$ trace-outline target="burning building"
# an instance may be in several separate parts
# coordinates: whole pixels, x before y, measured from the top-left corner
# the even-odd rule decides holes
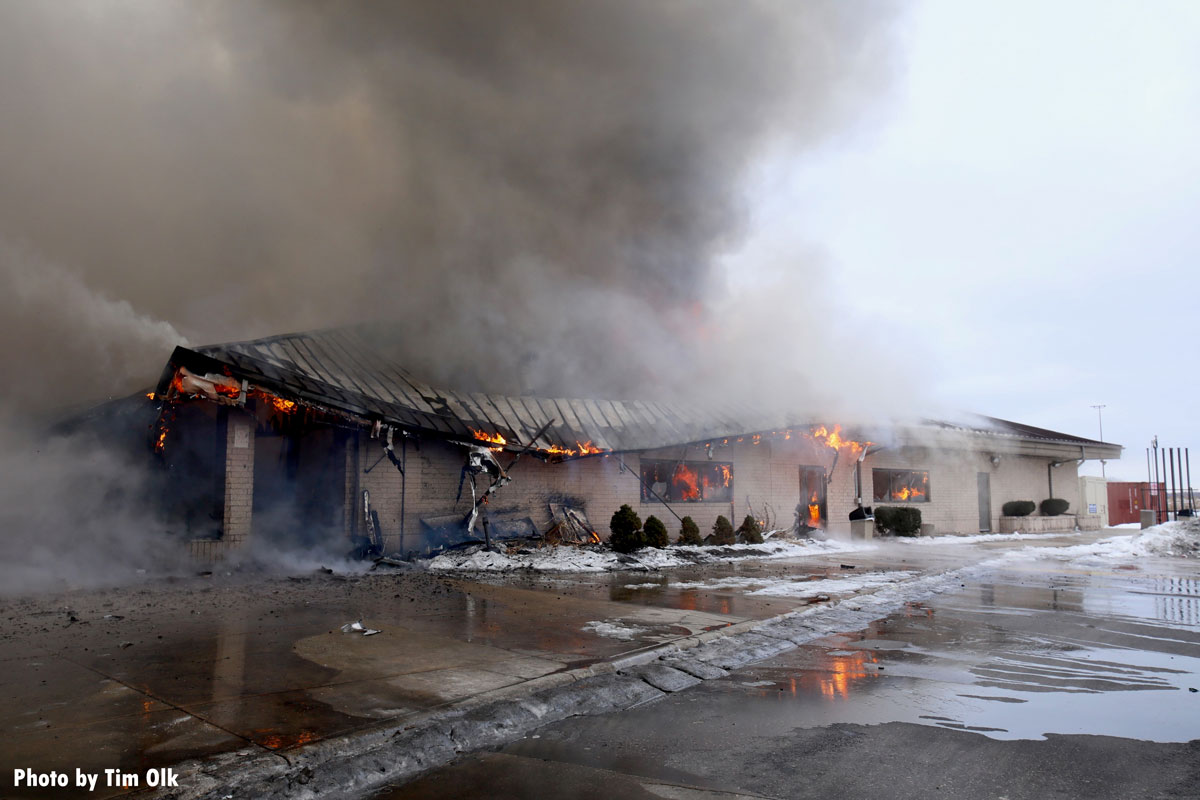
[[[1085,459],[1118,459],[1120,446],[985,417],[960,424],[933,421],[853,430],[823,421],[784,418],[747,407],[483,394],[432,387],[380,353],[361,329],[342,328],[214,346],[175,349],[150,400],[159,410],[147,444],[161,461],[167,521],[199,556],[217,556],[254,538],[349,550],[355,546],[408,555],[429,553],[463,540],[574,531],[574,536],[606,535],[609,516],[623,503],[661,518],[677,531],[677,517],[691,516],[705,531],[720,514],[736,521],[750,513],[771,528],[823,529],[833,536],[849,536],[851,513],[865,506],[916,505],[940,533],[999,530],[1003,502],[1058,497],[1078,506],[1077,466]],[[1075,528],[1075,517],[1062,517],[1055,524]]]

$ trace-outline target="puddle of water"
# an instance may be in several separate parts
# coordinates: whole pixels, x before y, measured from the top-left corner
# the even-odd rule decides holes
[[[1181,742],[1200,738],[1200,694],[1189,689],[1200,688],[1200,627],[1192,622],[1190,582],[1164,578],[1158,584],[1175,593],[1145,594],[1143,584],[1073,576],[1048,588],[1005,582],[976,587],[942,601],[930,614],[910,611],[889,618],[854,636],[832,636],[738,673],[738,682],[726,679],[722,690],[742,696],[730,711],[739,718],[753,718],[757,728],[810,727],[841,723],[873,724],[897,721],[976,731],[997,739],[1042,739],[1046,733],[1106,735],[1164,742]]]

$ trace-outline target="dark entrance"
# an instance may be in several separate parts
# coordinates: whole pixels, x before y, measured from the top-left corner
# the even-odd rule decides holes
[[[284,546],[349,548],[345,535],[346,434],[342,431],[326,427],[296,426],[293,430],[259,432],[255,442],[253,513],[253,530],[256,538]]]
[[[799,470],[799,483],[801,514],[801,522],[813,528],[825,528],[827,520],[827,485],[825,468],[820,466],[810,466],[800,465]]]

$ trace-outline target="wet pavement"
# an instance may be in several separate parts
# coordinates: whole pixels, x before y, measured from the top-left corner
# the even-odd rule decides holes
[[[348,577],[320,572],[305,576],[210,575],[101,592],[67,594],[5,604],[0,642],[0,730],[4,737],[1,786],[10,792],[12,768],[138,771],[247,747],[283,755],[317,742],[511,690],[562,672],[623,657],[706,631],[729,629],[806,606],[813,598],[750,595],[738,582],[821,579],[881,570],[933,573],[975,562],[1014,543],[937,546],[898,545],[791,561],[751,561],[657,572],[559,576],[490,576],[477,581],[409,572]],[[780,722],[794,724],[832,702],[844,716],[824,721],[863,722],[850,698],[873,697],[874,706],[900,709],[906,691],[880,673],[921,686],[956,686],[979,665],[963,660],[961,647],[938,650],[937,641],[971,640],[964,631],[992,621],[1015,636],[1023,616],[1035,617],[1042,596],[998,582],[989,603],[984,594],[956,598],[964,622],[956,630],[918,627],[951,618],[948,606],[932,618],[914,614],[912,624],[831,640],[755,667],[745,680],[704,683],[684,695],[727,697],[749,708],[772,703]],[[1120,572],[1107,590],[1101,576],[1054,575],[1049,604],[1082,618],[1119,607],[1133,616],[1115,629],[1091,628],[1092,655],[1072,655],[1097,667],[1085,680],[1129,683],[1140,696],[1178,694],[1185,675],[1195,676],[1195,641],[1177,633],[1179,652],[1148,647],[1151,610],[1195,615],[1191,596],[1154,581],[1192,579]],[[948,692],[921,724],[1002,728],[1015,736],[1032,727],[1006,701],[959,697]],[[985,697],[1027,692],[1012,684],[1013,654],[971,693]],[[1014,683],[1074,679],[1081,665],[1027,663]],[[383,632],[370,638],[343,633],[339,626],[355,618]],[[1047,546],[1100,538],[1090,535],[1016,543]],[[1009,638],[1012,654],[1038,649],[1025,640]],[[1009,710],[1000,724],[972,708]],[[1134,664],[1126,651],[1156,653]],[[99,797],[122,793],[116,788],[85,795]],[[1141,579],[1136,600],[1126,584]],[[883,715],[908,720],[915,715],[893,711]],[[1045,582],[1042,575],[1026,570],[1025,579]],[[55,796],[31,789],[25,797]]]
[[[836,634],[623,714],[573,719],[554,724],[497,752],[472,756],[380,796],[389,800],[454,797],[542,797],[563,794],[662,797],[822,797],[868,793],[882,797],[1198,797],[1200,791],[1200,570],[1194,560],[1140,559],[1091,570],[1053,559],[1006,563],[989,576],[926,604],[914,604],[859,631]]]

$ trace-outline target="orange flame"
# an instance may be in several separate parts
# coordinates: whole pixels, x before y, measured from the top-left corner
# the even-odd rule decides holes
[[[478,440],[502,446],[507,444],[506,438],[500,433],[489,434],[481,430],[472,429],[473,436]]]
[[[835,424],[831,432],[825,425],[814,426],[806,436],[832,449],[839,450],[843,448],[849,448],[852,454],[857,454],[874,443],[871,442],[859,442],[842,438],[842,426]]]
[[[294,401],[285,399],[260,389],[256,389],[250,394],[254,397],[267,403],[276,411],[285,414],[289,414],[295,412],[298,408],[298,404]]]
[[[546,448],[541,448],[540,452],[546,453],[552,455],[558,455],[570,457],[577,456],[604,453],[608,451],[603,448],[595,446],[592,440],[584,442],[580,442],[576,440],[574,448],[566,448],[556,444],[552,444]]]
[[[804,437],[836,450],[847,448],[856,455],[874,443],[869,441],[860,442],[843,438],[842,425],[834,425],[831,431],[826,425],[813,426],[809,431],[796,431],[792,429],[774,430],[767,433],[749,435],[750,442],[755,445],[761,444],[764,439],[771,438],[781,438],[788,441],[795,435]],[[745,441],[748,437],[745,435],[734,438],[723,438],[718,445],[714,442],[708,442],[703,445],[707,450],[716,446],[726,446],[732,442],[737,443]]]
[[[816,528],[820,527],[821,520],[820,507],[816,493],[814,492],[811,497],[808,507],[809,519],[810,526]]]
[[[672,484],[681,500],[699,500],[701,496],[697,474],[683,463],[676,466],[672,478]]]
[[[922,487],[910,486],[905,486],[898,491],[893,493],[893,499],[901,501],[917,500],[925,497],[927,492],[928,474],[922,474]]]

